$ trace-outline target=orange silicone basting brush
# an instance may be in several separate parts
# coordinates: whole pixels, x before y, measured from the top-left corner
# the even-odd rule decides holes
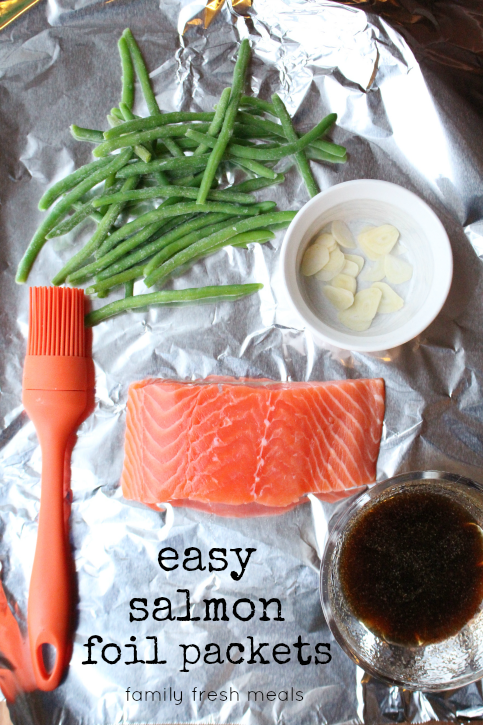
[[[30,585],[28,609],[28,629],[33,668],[38,688],[51,691],[58,685],[72,653],[71,628],[73,603],[72,582],[72,570],[67,521],[69,508],[65,501],[64,462],[77,427],[88,413],[89,399],[88,391],[92,389],[91,358],[86,356],[86,346],[84,322],[84,290],[53,287],[30,288],[30,313],[28,346],[23,379],[23,404],[36,429],[42,450],[42,479],[37,542]],[[50,666],[45,660],[49,648],[44,645],[49,645],[55,649],[55,662]]]

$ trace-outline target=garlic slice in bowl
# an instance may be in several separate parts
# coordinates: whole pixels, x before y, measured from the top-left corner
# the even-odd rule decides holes
[[[356,244],[351,231],[345,222],[338,220],[332,222],[331,228],[332,234],[338,244],[345,248],[352,249],[356,249]]]
[[[363,257],[359,255],[345,254],[346,263],[347,262],[355,263],[358,268],[358,272],[354,276],[360,273],[363,268],[365,264],[365,261]],[[345,274],[353,274],[344,268],[343,268],[342,272]],[[353,267],[348,267],[348,269],[353,269]]]
[[[313,244],[307,248],[302,259],[301,270],[302,275],[307,276],[312,276],[321,270],[329,261],[330,254],[327,248],[317,244]]]
[[[358,237],[358,241],[361,248],[369,258],[374,261],[389,253],[395,245],[399,237],[399,232],[393,225],[387,224],[369,229],[360,233]]]
[[[400,309],[404,306],[404,301],[387,283],[381,282],[375,282],[371,287],[381,290],[382,295],[377,312],[379,313],[386,314],[398,311]]]
[[[366,268],[360,277],[361,281],[374,282],[378,282],[383,279],[386,275],[385,268],[385,256],[377,260],[370,268]]]
[[[340,312],[338,318],[343,325],[354,331],[363,331],[368,330],[377,311],[382,297],[382,292],[376,288],[372,287],[359,291],[354,298],[354,304],[349,308]]]
[[[332,234],[326,232],[322,232],[317,235],[313,241],[313,243],[327,248],[329,252],[336,248],[337,244],[336,240]]]
[[[316,279],[322,281],[331,281],[335,276],[341,272],[345,264],[345,256],[337,246],[332,252],[330,252],[329,260],[325,266],[316,274]]]
[[[388,281],[394,284],[401,284],[410,280],[413,274],[413,269],[412,265],[398,257],[388,254],[385,258],[385,271]]]
[[[352,276],[343,272],[342,272],[337,275],[331,280],[331,285],[338,288],[345,289],[352,293],[353,295],[356,293],[357,283],[355,277]]]
[[[343,288],[339,288],[328,285],[326,285],[323,290],[324,294],[331,303],[339,310],[345,310],[353,305],[354,301],[354,297],[353,293]]]

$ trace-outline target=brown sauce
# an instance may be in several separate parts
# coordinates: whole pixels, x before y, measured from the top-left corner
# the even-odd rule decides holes
[[[410,646],[433,643],[454,635],[476,614],[483,598],[483,537],[480,529],[468,511],[460,504],[440,493],[410,490],[376,503],[355,521],[341,549],[339,571],[342,590],[353,613],[370,630],[389,642]]]

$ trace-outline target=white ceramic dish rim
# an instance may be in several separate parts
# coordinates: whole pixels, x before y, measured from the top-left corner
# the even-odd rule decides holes
[[[393,183],[379,180],[362,179],[340,183],[317,195],[301,208],[287,229],[281,251],[281,267],[285,288],[292,306],[315,338],[343,349],[365,352],[376,352],[391,349],[411,340],[427,328],[439,313],[445,302],[451,285],[453,269],[453,260],[450,242],[442,223],[429,206],[413,192]],[[419,226],[424,228],[433,252],[433,283],[423,306],[417,315],[400,327],[391,332],[365,338],[340,331],[324,323],[309,307],[302,296],[297,280],[296,259],[300,242],[309,227],[318,217],[338,204],[363,199],[380,201],[398,207],[414,219]]]

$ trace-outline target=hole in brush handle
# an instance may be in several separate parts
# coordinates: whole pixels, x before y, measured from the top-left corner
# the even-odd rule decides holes
[[[48,678],[51,675],[54,669],[57,657],[57,651],[54,645],[48,643],[44,643],[40,645],[40,655],[45,672]]]

